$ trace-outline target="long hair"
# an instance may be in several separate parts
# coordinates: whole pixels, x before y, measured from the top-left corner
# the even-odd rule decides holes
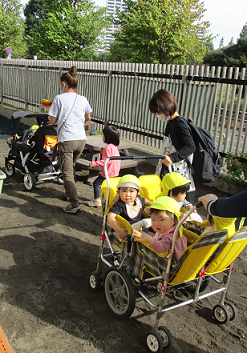
[[[176,100],[173,94],[168,91],[164,89],[161,89],[155,93],[154,94],[151,99],[149,103],[149,109],[151,113],[164,113],[165,116],[171,116],[177,111],[178,107]]]
[[[60,78],[61,83],[62,82],[66,82],[70,88],[76,89],[78,85],[78,81],[76,75],[76,66],[72,66],[70,70],[62,75]]]

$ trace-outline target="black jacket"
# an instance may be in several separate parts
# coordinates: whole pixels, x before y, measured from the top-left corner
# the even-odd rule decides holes
[[[221,198],[215,201],[210,201],[207,207],[209,213],[214,216],[225,217],[229,218],[238,217],[247,217],[247,190],[227,198]]]
[[[168,122],[165,132],[165,136],[169,137],[177,151],[169,155],[173,163],[186,159],[190,155],[195,152],[196,148],[189,125],[186,119],[182,116],[178,116]]]

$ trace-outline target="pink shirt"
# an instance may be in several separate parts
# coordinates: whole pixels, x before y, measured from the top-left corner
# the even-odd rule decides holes
[[[102,177],[106,178],[104,171],[104,164],[105,160],[109,157],[117,156],[121,156],[120,155],[118,148],[118,147],[113,144],[107,144],[105,148],[103,149],[102,158],[101,160],[96,161],[92,162],[92,166],[100,166],[102,171],[101,173]],[[119,174],[121,162],[121,160],[112,160],[108,162],[107,166],[109,177],[117,177]]]
[[[158,253],[163,253],[171,249],[172,244],[173,240],[173,236],[175,228],[175,226],[174,226],[162,234],[158,233],[155,233],[154,237],[155,239],[154,243],[150,246],[152,249]],[[182,253],[187,246],[187,239],[183,234],[182,237],[181,237],[176,240],[174,252],[173,258],[174,256],[175,261],[178,261]]]

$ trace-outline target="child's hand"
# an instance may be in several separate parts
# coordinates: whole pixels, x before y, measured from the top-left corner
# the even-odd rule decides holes
[[[117,233],[120,239],[126,239],[127,235],[128,237],[128,233],[127,229],[123,229],[121,227]]]
[[[137,238],[133,240],[138,241],[140,241],[144,242],[149,240],[150,237],[151,236],[146,233],[142,233],[137,230],[133,230],[133,233],[132,233],[134,237],[138,237]]]
[[[189,211],[193,206],[194,205],[189,205],[187,207]],[[197,213],[197,212],[196,208],[193,212]]]
[[[179,218],[180,221],[184,216],[185,214],[181,212]]]
[[[92,162],[89,163],[89,168],[92,168]]]

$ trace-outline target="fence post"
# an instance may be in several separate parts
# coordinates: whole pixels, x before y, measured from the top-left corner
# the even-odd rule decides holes
[[[25,88],[25,111],[28,111],[28,65],[25,65],[26,75],[25,86],[24,90]]]
[[[1,70],[0,74],[1,84],[1,97],[0,95],[1,99],[1,105],[3,105],[3,83],[4,85],[3,80],[4,82],[3,75],[3,63],[1,63]]]

